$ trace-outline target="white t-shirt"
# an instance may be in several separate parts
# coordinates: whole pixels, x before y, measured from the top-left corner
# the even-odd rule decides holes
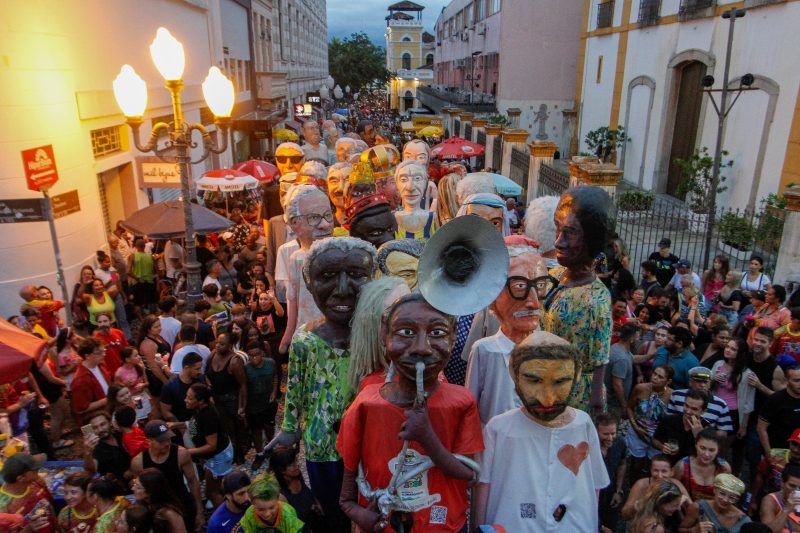
[[[209,284],[213,284],[217,285],[221,292],[222,286],[218,279],[210,276],[206,276],[204,280],[203,279],[202,287],[204,287]]]
[[[576,409],[574,421],[561,428],[549,428],[539,424],[530,418],[519,408],[494,417],[484,429],[485,450],[481,455],[481,470],[479,481],[490,484],[486,523],[502,525],[507,531],[516,533],[552,531],[593,533],[598,531],[598,501],[596,491],[606,487],[610,482],[603,459],[596,431],[588,414]],[[560,522],[555,519],[554,514],[560,507],[564,510]]]
[[[743,290],[748,291],[767,290],[764,288],[772,283],[768,275],[762,273],[753,281],[748,280],[748,271],[742,274],[742,279],[740,283],[740,288]]]
[[[192,344],[183,346],[174,353],[170,365],[170,370],[172,374],[179,374],[182,368],[182,362],[186,354],[194,352],[201,356],[203,360],[202,365],[201,373],[205,374],[207,362],[210,356],[210,349],[204,345],[200,344]]]
[[[681,279],[683,275],[677,272],[673,276],[668,285],[674,287],[676,291],[682,291]],[[701,286],[701,281],[699,276],[695,272],[691,272],[691,274],[695,287],[699,289]]]
[[[175,340],[181,328],[181,322],[173,317],[161,317],[160,315],[159,319],[161,326],[161,331],[160,336],[168,343],[170,347],[174,346]]]
[[[289,285],[287,291],[287,298],[293,299],[297,306],[297,329],[304,324],[320,319],[323,315],[317,307],[312,295],[308,289],[302,275],[302,270],[305,259],[309,252],[299,249],[292,254],[290,261]]]
[[[109,385],[99,367],[89,368],[88,369],[94,376],[100,384],[104,394],[107,394]]]
[[[176,269],[172,264],[171,259],[177,259],[182,266],[184,262],[184,251],[182,246],[169,240],[165,246],[164,253],[166,272],[167,277],[171,278],[175,278],[176,274],[181,269]]]
[[[289,260],[293,253],[300,249],[299,242],[295,238],[287,241],[278,248],[276,256],[275,271],[276,293],[276,299],[280,302],[287,303],[287,292],[290,276],[290,264]]]
[[[509,373],[509,366],[510,354],[515,345],[501,330],[492,336],[479,340],[473,345],[469,360],[466,376],[466,385],[476,398],[481,423],[483,427],[495,416],[520,407],[522,403],[515,391],[514,384]]]

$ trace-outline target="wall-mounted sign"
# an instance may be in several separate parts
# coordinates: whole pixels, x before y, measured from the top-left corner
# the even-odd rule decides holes
[[[44,207],[42,198],[37,198],[33,199],[20,199],[0,200],[0,223],[34,222],[46,220]]]
[[[295,116],[310,116],[312,113],[312,104],[294,104],[294,112]]]
[[[135,158],[139,169],[139,184],[140,188],[181,188],[181,183],[180,168],[179,163],[165,162],[157,157],[151,156],[143,156]]]
[[[58,181],[58,177],[52,145],[47,145],[39,147],[21,151],[28,189],[39,192],[42,188],[46,189]]]
[[[54,218],[57,219],[80,211],[80,205],[78,192],[76,189],[65,193],[50,197]]]
[[[433,71],[430,69],[397,69],[397,77],[404,79],[412,79],[416,78],[420,80],[433,80]]]
[[[308,98],[308,102],[312,104],[319,104],[321,101],[320,96],[309,96]]]

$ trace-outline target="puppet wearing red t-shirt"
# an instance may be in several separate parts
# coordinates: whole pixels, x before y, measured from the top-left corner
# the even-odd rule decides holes
[[[405,444],[408,440],[402,471],[407,472],[428,458],[434,466],[396,487],[398,496],[410,513],[393,512],[388,518],[413,523],[413,529],[421,531],[460,531],[466,522],[468,484],[474,477],[473,470],[453,454],[469,456],[483,451],[483,441],[476,403],[471,394],[464,387],[439,383],[437,377],[448,361],[455,330],[453,318],[431,307],[419,293],[403,297],[389,308],[384,317],[382,332],[387,357],[397,369],[399,380],[382,385],[368,385],[358,396],[344,416],[336,447],[344,461],[345,473],[340,502],[344,511],[359,527],[359,531],[391,531],[373,503],[357,493],[356,480],[360,464],[371,490],[387,488],[396,470]],[[417,400],[416,365],[419,361],[425,365],[423,377],[426,400],[422,406]]]

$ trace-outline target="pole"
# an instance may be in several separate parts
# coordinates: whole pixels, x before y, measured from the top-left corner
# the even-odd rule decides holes
[[[471,86],[470,99],[470,103],[471,105],[474,101],[475,76],[475,56],[474,53],[471,57],[471,67],[472,71],[471,76]]]
[[[722,86],[718,116],[718,123],[717,134],[712,171],[712,179],[708,212],[708,220],[703,265],[705,269],[709,264],[716,212],[716,199],[721,163],[724,127],[727,111],[728,86],[735,19],[744,16],[745,11],[734,8],[724,12],[723,17],[730,19],[730,25],[726,52]]]
[[[41,190],[44,197],[44,209],[50,232],[53,248],[56,266],[56,275],[57,281],[61,289],[65,312],[67,325],[72,325],[72,318],[70,302],[70,297],[66,285],[60,253],[60,249],[55,226],[51,201],[46,187]]]

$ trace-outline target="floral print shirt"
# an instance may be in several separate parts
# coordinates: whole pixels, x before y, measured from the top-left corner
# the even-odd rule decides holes
[[[336,450],[338,427],[345,411],[354,398],[354,393],[348,384],[349,351],[332,348],[325,340],[301,326],[293,336],[289,356],[287,390],[285,400],[285,411],[282,428],[286,432],[295,432],[302,426],[307,460],[316,462],[337,461],[340,457]]]
[[[595,367],[606,365],[609,359],[612,327],[610,293],[602,281],[597,278],[590,284],[570,288],[559,285],[547,303],[545,312],[542,318],[542,329],[565,339],[578,348],[581,353],[580,364],[581,372],[569,405],[588,411],[591,395],[592,376]]]

